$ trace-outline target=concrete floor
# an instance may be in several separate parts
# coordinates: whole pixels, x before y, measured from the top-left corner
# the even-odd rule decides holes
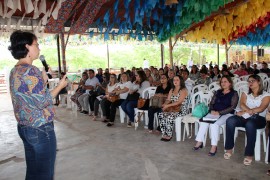
[[[231,160],[223,160],[223,140],[220,141],[217,153],[215,157],[207,157],[210,141],[207,142],[207,147],[197,152],[191,150],[195,142],[194,137],[183,142],[176,142],[174,138],[171,142],[164,142],[160,141],[160,136],[149,134],[141,127],[136,131],[132,128],[126,128],[125,124],[120,124],[119,117],[117,117],[115,126],[110,128],[106,127],[101,121],[92,121],[89,116],[83,115],[74,111],[59,107],[57,110],[57,119],[55,123],[57,138],[58,150],[55,171],[55,179],[58,180],[146,180],[154,180],[211,179],[228,179],[233,180],[260,179],[269,179],[265,171],[270,167],[263,162],[265,161],[254,162],[251,166],[247,167],[242,164],[243,158],[244,134],[240,134],[236,146],[235,153]],[[26,166],[25,165],[23,144],[17,133],[16,125],[16,121],[13,114],[10,98],[7,94],[0,94],[0,180],[19,180],[24,179]],[[264,153],[262,158],[264,161]]]

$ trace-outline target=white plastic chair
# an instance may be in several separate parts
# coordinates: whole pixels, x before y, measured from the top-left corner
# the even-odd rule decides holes
[[[239,96],[243,93],[241,92],[248,92],[249,89],[249,85],[247,81],[239,81],[241,82],[237,82],[235,85],[234,83],[234,90],[236,90],[237,91]]]
[[[191,113],[187,115],[182,117],[182,121],[185,125],[184,127],[183,138],[183,142],[185,138],[185,134],[187,133],[187,135],[190,139],[192,136],[193,135],[189,136],[189,124],[195,124],[195,135],[197,134],[198,130],[199,118],[192,116],[192,111],[196,105],[200,103],[204,103],[208,106],[210,102],[213,95],[211,92],[205,93],[201,91],[200,91],[191,96]],[[177,134],[180,133],[181,133],[181,122],[180,125],[180,129],[179,126],[177,123],[176,125],[178,125],[178,127],[176,126],[176,136],[180,137],[181,140],[181,137]],[[192,133],[192,126],[191,128],[191,135]]]
[[[218,82],[214,82],[210,84],[209,87],[209,91],[211,91],[214,95],[214,92],[220,89],[221,89],[221,88]]]
[[[144,118],[143,118],[145,122],[145,127],[147,127],[149,121],[148,116],[148,110],[141,110],[137,108],[134,108],[135,114],[134,120],[135,126],[135,130],[137,129],[139,124],[138,117],[140,113],[143,113]],[[149,87],[145,89],[144,90],[142,93],[142,98],[145,99],[150,99],[153,95],[154,97],[155,92],[157,87]],[[142,118],[141,119],[142,121]]]
[[[124,123],[125,119],[126,117],[128,122],[128,117],[122,109],[120,105],[119,107],[119,111],[120,121],[122,123]]]
[[[261,77],[262,81],[263,81],[268,78],[268,75],[265,73],[260,73],[256,74],[259,75]]]
[[[241,79],[237,77],[233,77],[232,81],[233,79],[233,84],[237,84],[236,83],[241,81]]]
[[[268,91],[266,92],[270,93],[270,78],[266,78],[268,79],[264,79],[263,82],[264,91]]]
[[[269,139],[268,137],[267,143],[266,152],[265,159],[265,163],[268,164],[269,162],[268,163],[269,152],[268,154],[269,148]]]
[[[207,92],[208,90],[208,86],[204,84],[197,84],[199,85],[195,85],[192,90],[191,95],[191,96],[195,93],[200,91]]]
[[[246,76],[242,76],[240,77],[241,81],[247,81],[250,75],[244,75]]]
[[[266,137],[265,128],[261,128],[263,129],[257,129],[256,138],[255,148],[254,152],[255,152],[254,156],[256,161],[260,161],[261,157],[259,156],[261,156],[260,152],[261,154],[261,135],[263,136],[263,140],[264,152],[266,152]],[[244,131],[244,132],[246,131],[244,127],[237,127],[235,129],[235,133],[234,140],[235,142],[237,135],[238,137],[238,131]],[[246,144],[246,140],[247,140],[245,136],[245,146]]]

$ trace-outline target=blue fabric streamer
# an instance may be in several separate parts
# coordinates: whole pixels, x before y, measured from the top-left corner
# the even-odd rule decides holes
[[[270,24],[269,24],[263,29],[257,28],[255,29],[255,33],[250,32],[249,31],[245,37],[241,37],[236,40],[232,41],[230,41],[230,44],[236,44],[249,46],[248,45],[254,46],[265,45],[270,43]]]

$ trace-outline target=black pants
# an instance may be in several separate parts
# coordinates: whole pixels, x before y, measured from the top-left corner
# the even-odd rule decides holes
[[[121,105],[121,104],[124,100],[122,99],[120,99],[114,102],[111,102],[107,100],[104,101],[105,112],[106,118],[107,119],[111,120],[110,121],[110,122],[114,122],[115,121],[116,109],[117,107]]]
[[[96,99],[97,95],[93,95],[89,96],[89,102],[91,111],[94,111],[94,103]]]
[[[149,107],[148,112],[148,119],[149,117],[148,128],[149,130],[153,130],[154,116],[155,113],[160,112],[163,110],[161,108]]]

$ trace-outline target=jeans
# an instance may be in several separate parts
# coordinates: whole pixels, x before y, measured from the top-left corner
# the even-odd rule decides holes
[[[247,141],[247,143],[245,149],[245,156],[254,156],[254,150],[255,146],[257,129],[260,129],[265,127],[266,125],[266,121],[264,117],[258,115],[254,115],[249,118],[245,119],[242,117],[234,115],[234,116],[231,117],[227,119],[226,124],[226,137],[225,148],[226,150],[230,150],[233,149],[234,145],[234,140],[235,128],[238,127],[244,127],[246,131]]]
[[[163,110],[160,108],[149,107],[148,112],[148,116],[149,120],[148,127],[149,130],[153,130],[154,116],[155,113],[160,112]]]
[[[133,122],[134,122],[134,115],[135,113],[134,108],[137,108],[137,104],[138,100],[134,100],[130,101],[129,100],[125,100],[121,105],[122,110],[128,115],[130,121]]]
[[[18,131],[19,135],[23,142],[25,151],[26,164],[27,168],[26,173],[26,180],[52,180],[54,175],[54,168],[56,156],[56,139],[55,135],[53,122],[51,122],[46,124],[39,127],[34,127],[28,126],[18,125]]]

